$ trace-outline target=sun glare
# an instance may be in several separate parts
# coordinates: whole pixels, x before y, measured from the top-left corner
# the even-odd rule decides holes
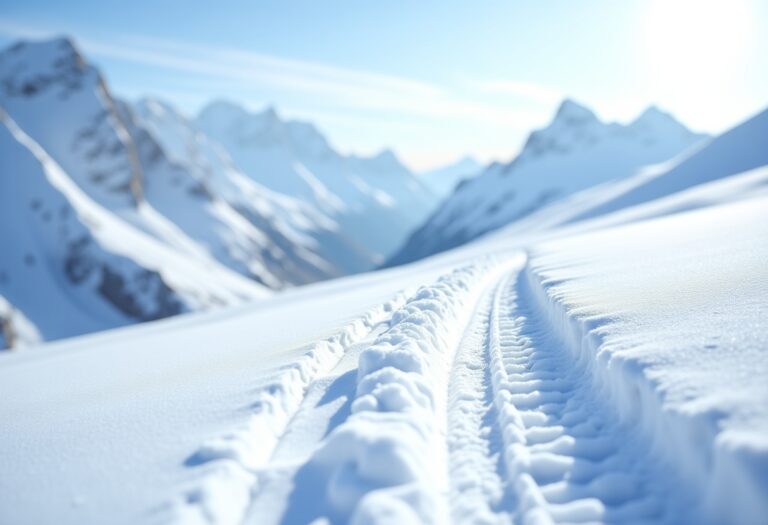
[[[644,35],[642,53],[651,94],[658,102],[670,104],[683,104],[688,107],[710,106],[713,100],[729,94],[729,86],[744,73],[748,59],[746,55],[751,26],[749,0],[654,0],[648,7],[643,29]]]

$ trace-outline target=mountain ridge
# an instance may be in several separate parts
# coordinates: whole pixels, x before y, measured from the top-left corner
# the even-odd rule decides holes
[[[690,131],[667,114],[653,108],[646,109],[638,118],[626,125],[602,122],[592,110],[570,99],[565,99],[557,108],[549,124],[530,133],[518,155],[507,163],[493,162],[479,175],[462,183],[414,233],[386,263],[385,267],[406,263],[468,242],[488,232],[522,218],[545,206],[574,192],[601,183],[629,176],[642,166],[667,160],[706,137]]]

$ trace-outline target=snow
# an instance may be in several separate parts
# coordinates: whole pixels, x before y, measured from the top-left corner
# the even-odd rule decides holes
[[[768,201],[765,197],[735,204],[561,240],[534,248],[528,278],[552,324],[559,327],[566,346],[575,352],[574,358],[592,369],[603,394],[612,401],[623,419],[635,423],[651,444],[702,497],[702,511],[715,522],[750,523],[765,515],[768,485],[764,463],[768,453],[768,331],[763,313],[768,305],[768,229],[764,222]]]
[[[438,257],[420,264],[306,287],[253,306],[122,329],[4,356],[0,368],[4,422],[0,462],[5,474],[0,495],[2,522],[117,522],[306,522],[316,518],[364,523],[470,521],[507,522],[651,520],[657,522],[703,521],[749,523],[764,513],[766,439],[768,392],[764,386],[766,282],[766,197],[759,197],[548,241],[520,251],[515,236],[497,237],[491,260],[487,242],[466,249],[461,257]]]
[[[691,132],[668,115],[656,109],[648,109],[633,122],[626,125],[601,122],[591,110],[567,99],[561,105],[552,121],[546,128],[532,132],[519,155],[507,164],[493,163],[477,176],[459,185],[456,190],[411,236],[387,262],[389,266],[405,263],[458,246],[529,215],[579,191],[612,181],[619,181],[632,175],[644,166],[668,160],[702,140],[703,136]]]
[[[379,262],[396,248],[412,230],[432,212],[437,203],[437,197],[388,150],[371,157],[345,156],[337,152],[314,126],[305,122],[282,119],[272,107],[258,113],[252,113],[232,102],[216,101],[205,107],[196,118],[196,126],[209,137],[221,144],[244,173],[259,184],[281,194],[302,200],[337,223],[348,236],[367,251]]]
[[[529,198],[555,181],[567,196],[463,247],[403,266],[272,293],[222,262],[231,252],[216,253],[217,239],[237,247],[241,234],[265,244],[282,237],[315,269],[327,262],[322,248],[348,219],[322,206],[335,196],[341,208],[376,201],[384,217],[405,200],[396,191],[417,191],[409,177],[390,151],[371,159],[339,156],[311,125],[283,122],[273,109],[255,117],[236,107],[222,107],[213,120],[224,127],[237,122],[265,149],[291,163],[291,184],[304,185],[310,204],[262,184],[232,155],[172,108],[157,101],[140,102],[136,113],[96,83],[100,96],[85,95],[72,81],[90,69],[64,40],[0,54],[0,74],[10,61],[23,75],[5,77],[0,147],[0,238],[11,248],[0,252],[0,342],[24,350],[0,353],[0,523],[198,523],[202,524],[379,523],[763,523],[768,512],[768,172],[763,141],[765,113],[670,160],[676,149],[699,138],[653,107],[628,126],[602,124],[591,111],[569,100],[563,103],[551,127],[533,134],[523,154],[511,166],[496,165],[458,190],[487,204],[489,180],[514,182],[516,173],[568,166],[575,171],[526,186]],[[45,97],[49,88],[108,112],[94,136],[111,144],[128,169],[110,172],[122,184],[131,181],[130,157],[140,160],[142,183],[129,192],[88,179],[77,154],[45,134],[23,92]],[[327,154],[347,166],[339,192],[317,159]],[[190,313],[136,325],[131,310],[151,319],[165,300]],[[53,65],[27,71],[20,52],[59,57]],[[217,196],[210,200],[171,190],[200,184]],[[113,330],[41,345],[42,340],[109,328]],[[77,112],[52,103],[53,123]],[[666,162],[640,170],[638,163],[657,156]],[[201,241],[220,224],[222,236]],[[202,312],[220,302],[232,307]],[[204,160],[191,163],[185,150]],[[112,157],[95,155],[95,165]]]
[[[12,248],[0,256],[0,269],[3,275],[0,292],[13,307],[24,314],[43,339],[56,339],[124,325],[135,319],[155,319],[185,310],[204,309],[211,303],[235,303],[266,296],[266,290],[234,273],[201,265],[137,230],[90,199],[46,153],[42,148],[21,130],[9,116],[2,114],[0,133],[0,170],[7,175],[0,179],[2,219],[0,225],[1,236]]]

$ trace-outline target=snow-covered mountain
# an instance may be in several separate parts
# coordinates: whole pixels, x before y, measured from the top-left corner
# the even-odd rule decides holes
[[[9,346],[76,335],[163,317],[186,311],[201,310],[270,295],[265,288],[209,260],[197,259],[175,249],[140,230],[105,208],[85,193],[47,152],[18,126],[8,114],[2,112],[0,131],[0,238],[5,249],[0,254],[0,295],[3,299],[3,342]]]
[[[529,234],[568,225],[578,228],[580,223],[598,218],[603,224],[617,224],[663,213],[677,212],[729,198],[759,192],[764,185],[765,175],[768,171],[768,109],[755,116],[714,138],[704,140],[669,161],[645,167],[632,176],[581,191],[545,207],[506,227],[499,233],[508,234]]]
[[[388,265],[401,264],[460,245],[488,232],[526,216],[548,204],[583,189],[612,180],[622,179],[636,172],[640,167],[669,159],[702,140],[703,136],[690,131],[668,114],[652,106],[630,124],[604,123],[589,109],[570,100],[564,100],[552,121],[546,128],[531,133],[520,154],[507,164],[494,163],[478,176],[459,185],[455,191],[411,237],[389,261]]]
[[[15,287],[26,281],[26,289],[9,290],[9,283],[0,278],[0,293],[9,313],[0,315],[9,332],[11,320],[26,318],[46,340],[198,309],[205,309],[265,296],[269,290],[307,283],[371,269],[382,257],[364,246],[337,221],[315,205],[266,188],[241,172],[222,148],[166,104],[148,100],[133,107],[113,96],[99,71],[85,60],[69,39],[59,38],[47,41],[21,42],[0,52],[0,105],[3,115],[5,156],[0,160],[0,182],[9,189],[1,197],[11,199],[14,194],[28,195],[36,208],[55,201],[57,211],[46,208],[44,215],[53,228],[66,227],[75,236],[39,237],[36,222],[17,222],[27,209],[6,205],[2,212],[7,226],[1,241],[10,248],[0,257],[0,276],[12,273]],[[75,248],[94,274],[102,274],[102,280],[90,278],[88,287],[71,287],[74,276],[59,273],[73,260]],[[47,293],[60,296],[61,304],[92,301],[65,297],[71,293],[96,297],[92,307],[65,308],[76,313],[56,319],[53,310],[44,308]],[[32,280],[20,280],[17,265],[26,249],[30,260],[46,261],[37,270],[51,269],[51,275]],[[408,176],[407,170],[393,170],[393,180]],[[7,186],[35,180],[35,188]],[[416,219],[403,212],[402,223],[414,223]],[[392,169],[390,159],[384,158],[377,165]],[[398,210],[378,219],[391,218],[394,224]],[[378,173],[370,169],[365,175],[374,179]],[[102,234],[108,229],[114,237],[106,240]]]
[[[482,169],[482,165],[477,160],[471,156],[465,156],[455,162],[421,173],[420,178],[439,198],[443,199],[449,196],[460,182],[478,175]]]
[[[230,207],[268,237],[272,249],[264,251],[260,258],[278,280],[271,286],[278,287],[287,284],[301,284],[371,269],[376,257],[351,239],[335,221],[310,203],[269,189],[244,174],[221,146],[198,129],[195,123],[187,118],[169,104],[156,99],[144,99],[133,105],[137,118],[159,143],[173,163],[181,165],[199,181],[207,194]]]
[[[196,120],[198,127],[211,138],[223,145],[237,166],[256,182],[275,191],[307,202],[337,222],[342,230],[358,243],[379,257],[387,256],[434,210],[438,198],[388,150],[372,157],[345,156],[337,152],[313,125],[305,122],[282,119],[272,107],[260,113],[252,113],[233,103],[218,100],[204,108]]]
[[[606,214],[653,200],[665,195],[670,195],[698,185],[722,179],[757,168],[768,165],[768,108],[745,122],[708,141],[701,143],[699,147],[692,150],[668,163],[650,168],[625,185],[615,186],[619,191],[605,201],[594,199],[589,207],[569,220],[575,221]]]

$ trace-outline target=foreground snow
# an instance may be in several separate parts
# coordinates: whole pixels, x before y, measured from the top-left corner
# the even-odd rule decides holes
[[[510,231],[418,264],[294,290],[252,306],[180,318],[74,339],[2,357],[0,364],[0,413],[5,426],[0,438],[0,522],[7,523],[306,523],[318,519],[334,523],[536,523],[571,522],[760,523],[768,511],[768,334],[765,318],[768,296],[768,196],[748,197],[766,176],[758,171],[732,181],[723,204],[711,205],[725,181],[614,216],[614,224],[707,205],[701,209],[605,229],[611,215],[581,226],[525,238]]]

